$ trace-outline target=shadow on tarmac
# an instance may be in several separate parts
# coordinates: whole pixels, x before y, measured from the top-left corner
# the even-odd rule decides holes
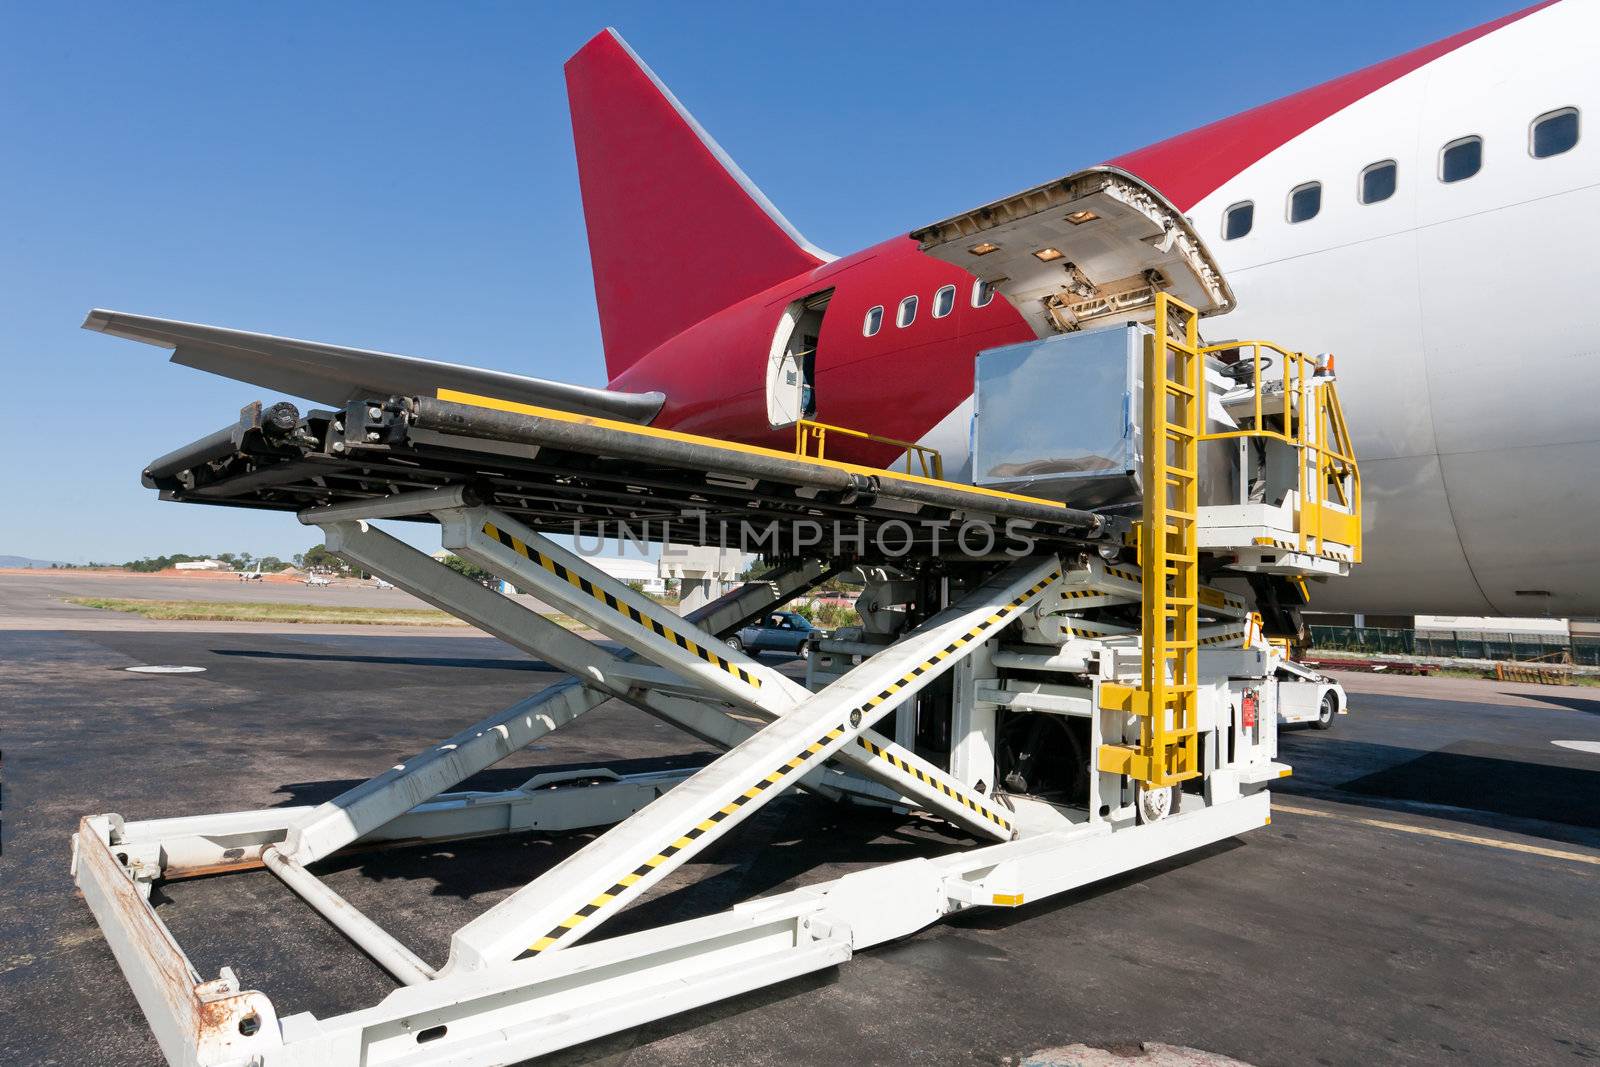
[[[943,919],[947,926],[989,931],[1004,929],[1038,916],[1049,914],[1087,902],[1160,877],[1170,872],[1248,847],[1248,842],[1239,838],[1230,838],[1062,893],[1014,908],[975,908]]]
[[[1600,715],[1600,699],[1596,699],[1543,693],[1518,692],[1514,693],[1504,693],[1500,695],[1531,699],[1577,711],[1593,715]]]
[[[377,665],[439,667],[548,672],[558,672],[558,669],[541,660],[525,659],[395,656],[296,652],[247,649],[210,649],[212,655],[286,661],[345,663]]]
[[[643,900],[608,921],[599,940],[686,919],[715,914],[817,872],[817,878],[837,877],[838,868],[868,867],[967,849],[980,843],[929,820],[907,823],[904,816],[843,806],[813,797],[785,798],[753,817],[737,834],[713,845],[693,861],[695,880]],[[352,853],[313,865],[320,877],[351,871],[372,882],[419,881],[435,883],[431,895],[466,900],[524,886],[588,844],[606,828],[553,834],[533,832],[472,840],[434,842]],[[705,867],[722,868],[708,875]]]
[[[515,790],[536,774],[567,772],[602,767],[619,775],[659,772],[683,768],[697,768],[709,762],[717,755],[707,749],[678,755],[630,759],[617,759],[545,764],[534,767],[513,767],[491,768],[478,773],[451,788],[450,792]],[[363,777],[306,782],[283,783],[274,791],[285,798],[273,807],[321,804],[368,780]],[[542,747],[536,744],[528,750],[537,751]]]
[[[1413,812],[1437,818],[1581,845],[1600,845],[1600,767],[1586,765],[1579,754],[1568,755],[1556,749],[1539,753],[1540,760],[1522,760],[1470,751],[1479,745],[1467,742],[1429,751],[1318,736],[1301,744],[1316,744],[1315,756],[1304,761],[1322,773],[1293,778],[1275,787],[1278,795],[1319,797],[1337,802]],[[1292,765],[1301,762],[1292,736],[1281,738],[1284,759]],[[1342,767],[1351,777],[1325,773]]]

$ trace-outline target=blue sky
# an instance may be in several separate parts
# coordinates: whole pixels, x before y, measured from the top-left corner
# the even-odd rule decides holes
[[[800,18],[789,5],[542,4],[9,4],[0,9],[0,360],[5,388],[0,424],[7,506],[0,514],[0,553],[78,562],[182,551],[244,551],[288,556],[317,540],[289,516],[160,503],[137,480],[144,462],[224,424],[261,390],[165,363],[165,351],[77,329],[94,306],[472,363],[590,384],[605,382],[560,65],[600,27],[613,24],[811,241],[839,254],[1505,14],[1517,1],[1282,0],[1218,5],[1223,15],[1206,24],[1191,3],[1034,5],[1026,13],[972,4],[811,3]],[[1177,66],[1180,44],[1200,68]]]

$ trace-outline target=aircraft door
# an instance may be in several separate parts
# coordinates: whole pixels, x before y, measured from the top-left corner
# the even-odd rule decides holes
[[[804,416],[805,406],[810,387],[806,384],[799,362],[793,353],[785,351],[778,358],[776,363],[769,364],[767,395],[769,424],[775,428],[792,425]]]
[[[822,319],[833,290],[828,290],[790,303],[784,310],[777,327],[769,355],[766,382],[768,421],[772,428],[782,428],[816,415],[815,366]]]

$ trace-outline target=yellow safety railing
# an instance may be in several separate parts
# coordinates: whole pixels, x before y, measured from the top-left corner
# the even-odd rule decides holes
[[[1315,359],[1261,340],[1242,340],[1209,346],[1201,350],[1208,356],[1232,351],[1244,362],[1246,349],[1252,372],[1248,382],[1253,386],[1253,425],[1239,429],[1202,434],[1201,440],[1210,441],[1251,437],[1277,440],[1297,450],[1298,485],[1297,546],[1300,551],[1321,555],[1327,542],[1351,548],[1351,563],[1360,562],[1362,549],[1360,474],[1348,428],[1334,382]],[[1267,400],[1265,387],[1271,380],[1263,375],[1264,354],[1276,354],[1282,391],[1281,399]]]
[[[905,451],[906,474],[914,474],[912,463],[914,456],[920,467],[921,476],[940,480],[944,478],[941,452],[936,449],[924,445],[801,418],[795,425],[796,435],[795,451],[796,455],[826,460],[826,450],[829,436],[844,437],[897,447]]]
[[[1139,744],[1104,744],[1095,756],[1100,771],[1127,775],[1153,788],[1166,788],[1198,775],[1198,623],[1199,601],[1198,518],[1198,447],[1204,423],[1204,353],[1197,341],[1197,310],[1163,293],[1156,297],[1154,334],[1145,348],[1143,374],[1143,509],[1139,525],[1138,550],[1142,572],[1141,683],[1137,688],[1104,681],[1100,688],[1100,707],[1140,716]]]

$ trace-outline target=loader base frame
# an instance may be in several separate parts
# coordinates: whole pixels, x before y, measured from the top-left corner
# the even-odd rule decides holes
[[[295,808],[129,823],[112,814],[85,818],[73,843],[77,881],[170,1064],[201,1066],[253,1063],[269,1067],[372,1067],[440,1061],[479,1065],[511,1064],[839,964],[864,949],[903,937],[970,907],[1028,904],[1241,834],[1270,822],[1269,795],[1262,792],[1186,811],[1147,825],[1077,827],[929,859],[903,861],[752,901],[717,915],[575,946],[546,960],[535,957],[398,989],[370,1008],[322,1019],[305,1013],[279,1019],[266,994],[241,989],[231,971],[210,982],[201,981],[120,857],[170,846],[193,855],[207,847],[197,842],[280,838]],[[509,809],[527,797],[477,795],[441,798],[393,828],[397,840],[481,835],[487,809]],[[573,786],[573,794],[608,787]],[[615,788],[647,788],[641,780]],[[600,803],[629,803],[616,795]]]

